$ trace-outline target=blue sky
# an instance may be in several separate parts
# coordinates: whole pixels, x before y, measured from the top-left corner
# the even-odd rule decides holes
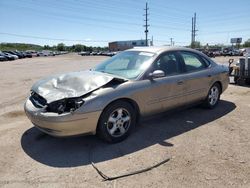
[[[203,44],[217,44],[219,43],[230,44],[230,38],[237,37],[242,37],[244,41],[250,38],[250,0],[211,0],[207,1],[195,0],[136,0],[109,0],[107,1],[101,0],[6,0],[0,0],[0,18],[1,22],[0,33],[0,42],[20,42],[44,45],[54,45],[60,42],[70,45],[79,43],[87,45],[100,46],[107,46],[108,41],[144,39],[145,37],[143,25],[145,3],[148,2],[149,10],[149,37],[153,36],[155,45],[165,45],[169,44],[172,37],[176,45],[186,45],[190,44],[191,36],[191,20],[195,11],[197,15],[197,28],[198,30],[196,39]]]

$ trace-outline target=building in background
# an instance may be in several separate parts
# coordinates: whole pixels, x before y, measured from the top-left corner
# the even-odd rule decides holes
[[[109,45],[109,50],[112,51],[121,51],[135,47],[145,46],[146,44],[145,40],[130,40],[128,41],[118,41],[110,42]]]

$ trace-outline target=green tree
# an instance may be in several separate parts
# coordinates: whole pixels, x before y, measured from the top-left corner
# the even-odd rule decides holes
[[[79,52],[84,51],[84,45],[78,44],[72,46],[73,47],[74,46],[73,51],[75,52]]]
[[[244,42],[243,47],[250,47],[250,39],[248,39],[248,40]]]
[[[49,50],[50,48],[50,46],[48,45],[44,45],[43,49],[45,50]]]
[[[191,43],[191,48],[201,48],[201,45],[199,41],[195,41]]]
[[[57,46],[57,50],[60,51],[65,51],[66,49],[66,48],[65,44],[61,43],[60,42]]]

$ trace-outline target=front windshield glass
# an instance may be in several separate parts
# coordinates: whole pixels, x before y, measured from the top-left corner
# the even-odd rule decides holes
[[[155,54],[150,52],[134,51],[126,51],[120,53],[105,61],[96,67],[94,70],[97,71],[115,75],[129,79],[134,79],[136,78],[143,72],[147,69],[151,62],[150,60],[152,59]]]

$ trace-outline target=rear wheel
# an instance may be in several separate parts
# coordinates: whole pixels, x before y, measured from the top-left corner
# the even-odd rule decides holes
[[[127,138],[136,123],[136,116],[133,107],[128,103],[124,101],[117,101],[108,106],[103,112],[101,116],[98,124],[97,131],[98,136],[108,142],[115,143],[119,142]]]
[[[210,89],[206,99],[204,102],[205,107],[212,109],[213,108],[217,105],[220,99],[221,89],[220,85],[217,83],[215,83]]]

